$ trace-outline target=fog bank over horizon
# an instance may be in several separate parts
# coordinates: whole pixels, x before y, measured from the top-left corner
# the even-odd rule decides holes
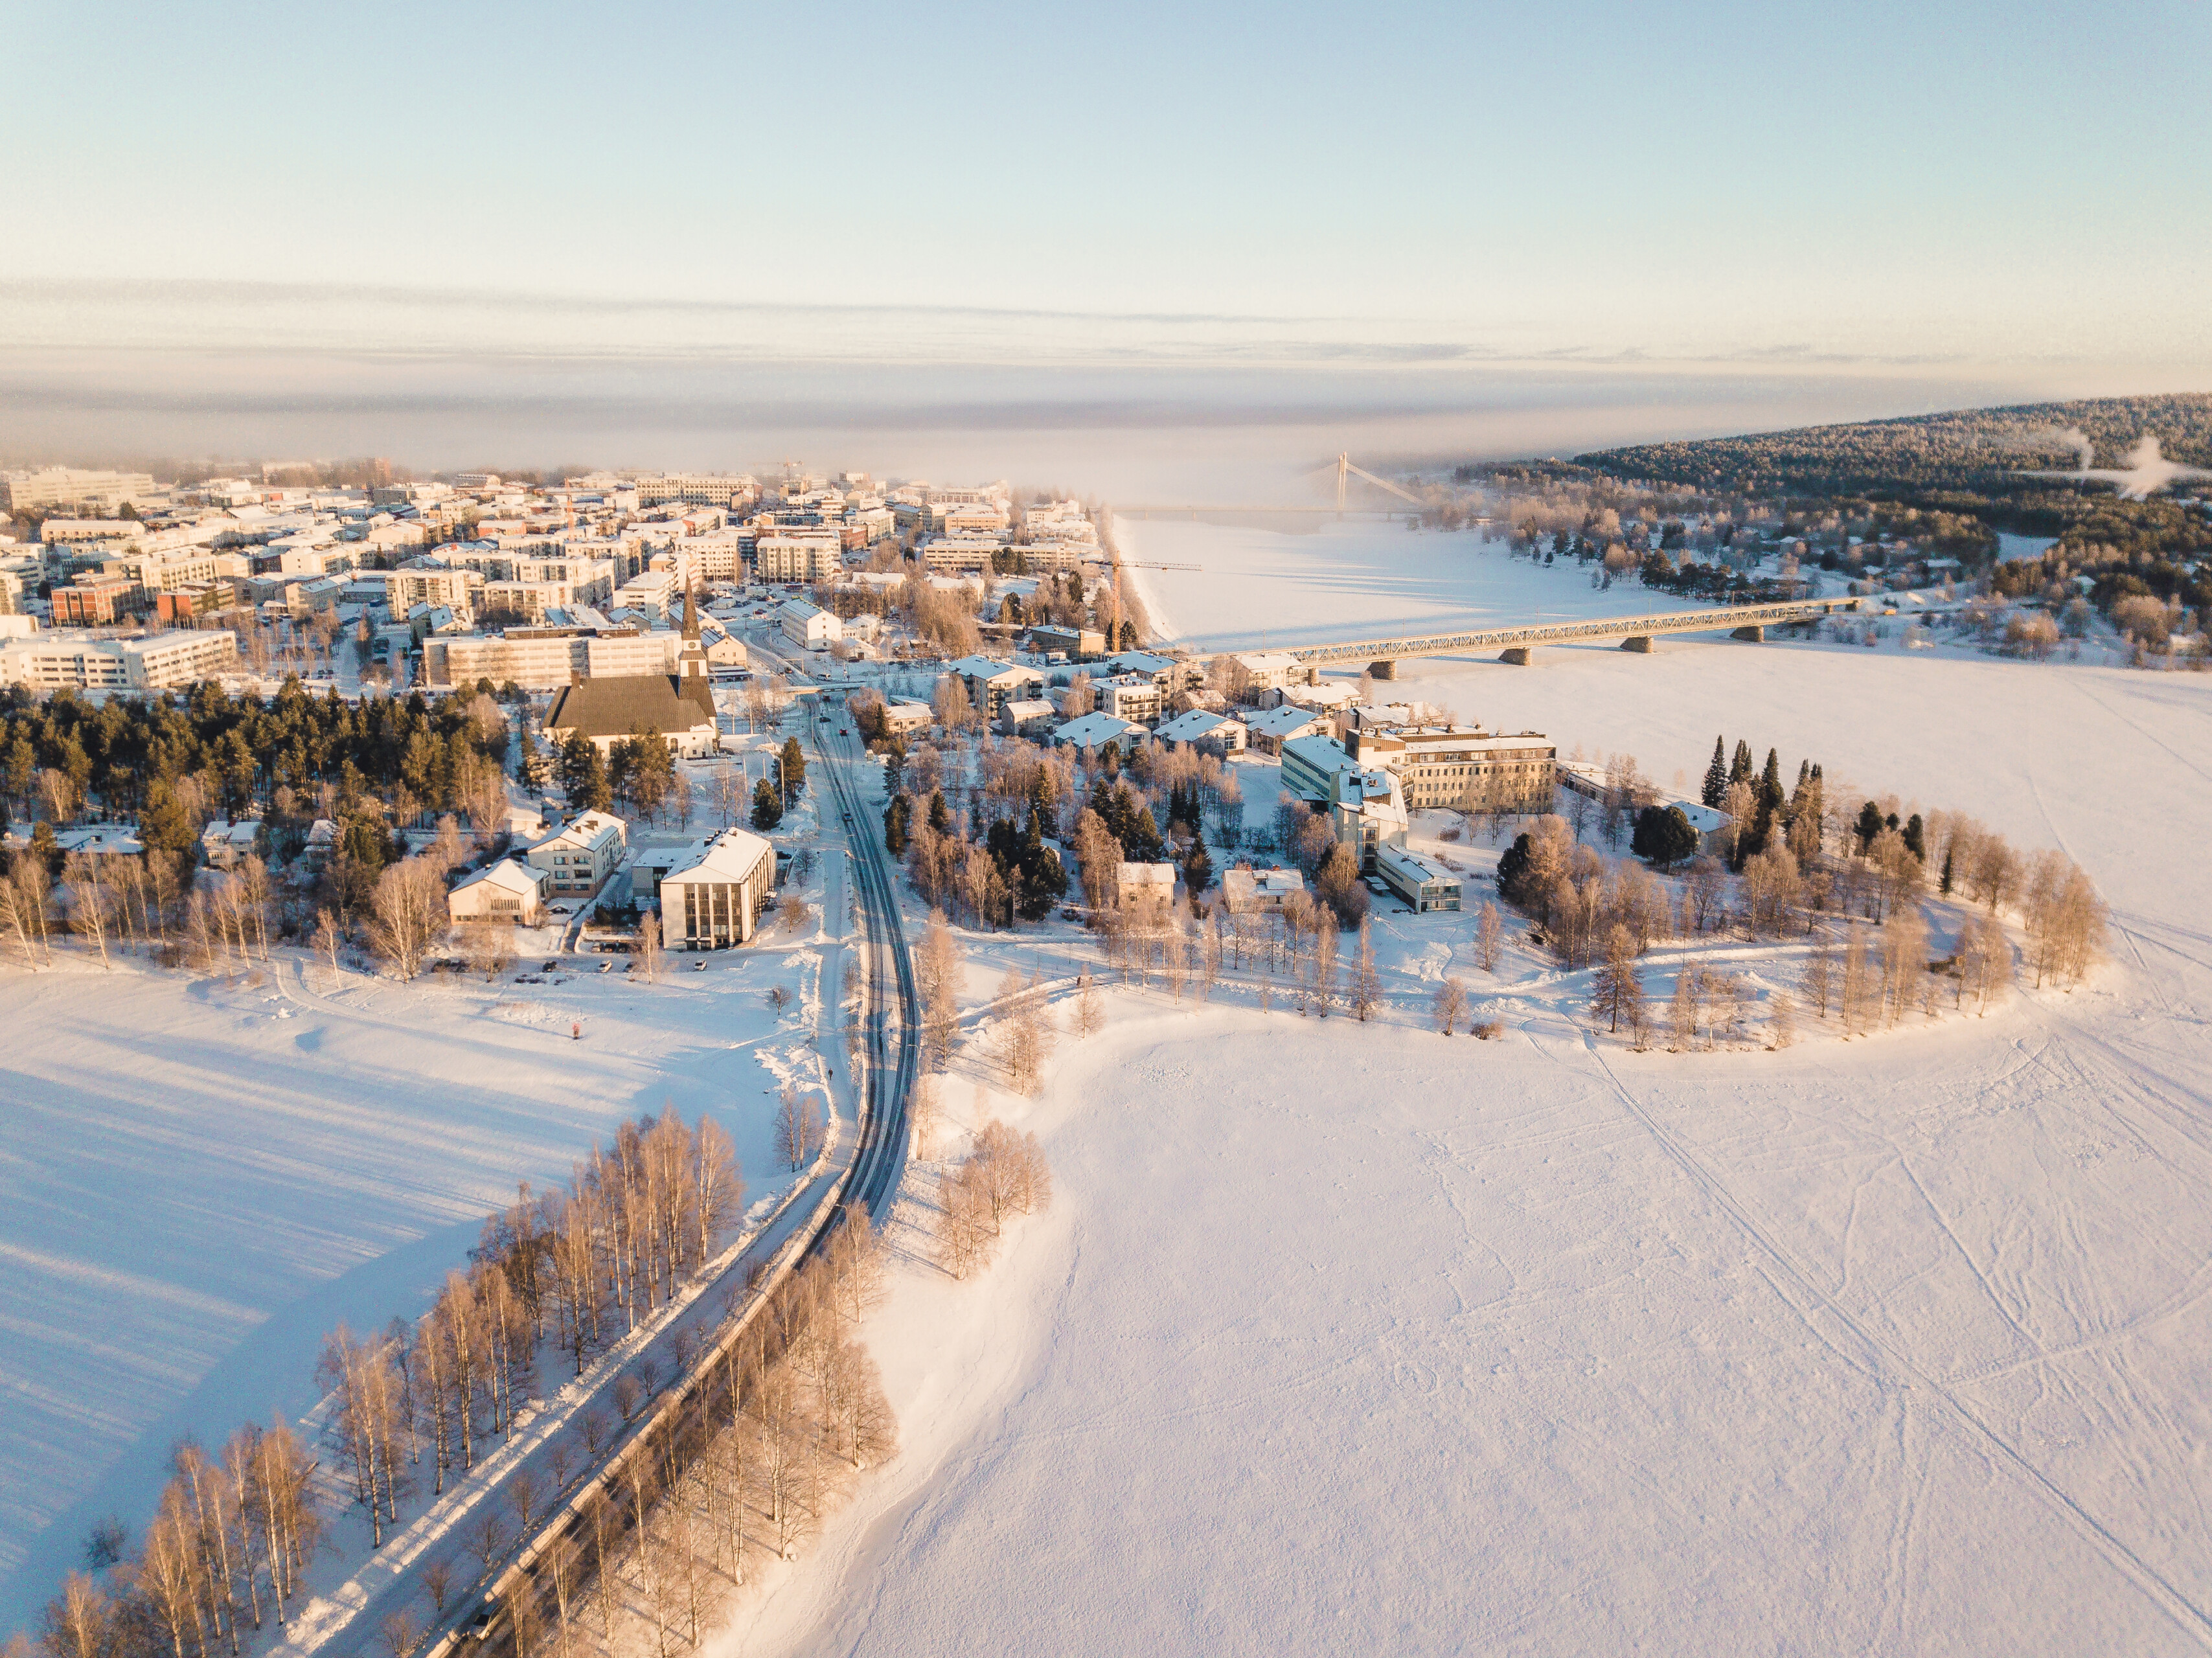
[[[942,480],[993,477],[1121,501],[1290,503],[1318,499],[1325,485],[1304,474],[1342,449],[1367,465],[1430,467],[2038,398],[2155,389],[2139,384],[2081,387],[2039,377],[1649,368],[1625,365],[1513,364],[1435,369],[874,363],[337,353],[0,349],[0,465],[149,465],[385,456],[420,473],[478,466],[531,471],[588,465],[762,471],[793,459],[811,468]]]

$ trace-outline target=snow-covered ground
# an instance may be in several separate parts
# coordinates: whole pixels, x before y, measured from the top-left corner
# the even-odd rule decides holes
[[[1626,750],[1662,783],[1696,781],[1715,735],[1820,761],[1839,796],[1853,784],[1981,815],[2019,841],[2080,860],[2112,904],[2115,961],[2073,994],[2026,994],[1984,1020],[1953,1018],[1845,1043],[1809,1032],[1796,1048],[1674,1055],[1593,1039],[1553,1005],[1519,1011],[1503,1042],[1448,1040],[1419,1028],[1408,1005],[1370,1027],[1262,1014],[1225,993],[1205,1009],[1117,992],[1107,1031],[1066,1037],[1042,1098],[990,1099],[1042,1136],[1058,1174],[1054,1212],[1022,1224],[988,1274],[956,1284],[912,1250],[868,1335],[902,1421],[905,1449],[831,1526],[809,1562],[775,1582],[719,1651],[2199,1651],[2212,1642],[2212,683],[1953,653],[1663,639],[1649,657],[1601,647],[1539,652],[1535,665],[1406,664],[1395,689],[1508,728]],[[1184,588],[1154,572],[1154,621],[1192,641],[1280,638],[1443,616],[1435,583],[1447,540],[1462,540],[1471,608],[1514,614],[1534,583],[1564,611],[1590,592],[1575,574],[1510,564],[1461,537],[1264,537],[1233,530],[1143,525],[1131,556],[1242,570],[1264,554],[1280,577]],[[1394,967],[1445,957],[1484,995],[1469,914],[1378,924]],[[1404,545],[1416,591],[1335,573],[1377,570]],[[1297,543],[1310,542],[1317,580],[1303,600]],[[962,1068],[946,1091],[956,1115],[976,1079]]]
[[[825,960],[834,981],[842,957],[824,928],[818,876],[797,936],[773,927],[758,948],[712,957],[704,973],[678,955],[659,986],[626,981],[621,958],[568,957],[558,983],[434,978],[405,987],[349,971],[336,987],[319,962],[283,950],[258,986],[199,979],[121,963],[112,974],[66,952],[52,972],[0,974],[0,1085],[8,1124],[0,1154],[0,1389],[10,1405],[0,1424],[0,1629],[29,1625],[94,1519],[113,1511],[137,1531],[165,1476],[169,1448],[184,1434],[216,1446],[245,1419],[312,1405],[316,1349],[341,1319],[362,1331],[420,1311],[448,1270],[464,1264],[487,1210],[513,1199],[514,1181],[555,1182],[620,1119],[674,1106],[690,1121],[710,1113],[731,1133],[758,1213],[790,1182],[772,1156],[774,1094],[785,1080],[820,1086],[822,1054],[814,1043]],[[777,983],[794,993],[780,1017],[764,996]]]
[[[1590,586],[1591,567],[1571,562],[1547,568],[1508,556],[1504,542],[1486,544],[1473,532],[1442,533],[1332,521],[1310,533],[1234,528],[1186,521],[1119,518],[1113,527],[1120,550],[1130,561],[1201,566],[1197,571],[1130,568],[1159,640],[1200,651],[1264,644],[1280,646],[1511,624],[1525,621],[1693,608],[1694,602],[1620,582],[1604,591]]]

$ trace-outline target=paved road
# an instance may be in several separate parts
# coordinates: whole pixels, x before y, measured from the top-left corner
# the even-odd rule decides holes
[[[507,1538],[495,1559],[511,1558],[521,1540],[513,1506],[516,1476],[526,1469],[538,1485],[538,1515],[552,1515],[611,1462],[652,1413],[647,1410],[594,1461],[587,1459],[577,1425],[592,1410],[618,1424],[612,1394],[622,1375],[647,1373],[664,1386],[678,1380],[673,1353],[682,1332],[702,1351],[746,1297],[749,1278],[804,1232],[820,1241],[826,1206],[851,1168],[850,1193],[878,1217],[887,1212],[902,1171],[908,1139],[906,1107],[918,1054],[918,1002],[880,836],[872,834],[864,774],[875,768],[855,738],[838,736],[834,723],[817,733],[823,839],[834,841],[850,814],[852,863],[833,855],[823,860],[825,931],[816,1042],[847,1119],[860,1124],[754,1236],[727,1251],[683,1300],[570,1382],[556,1351],[541,1359],[544,1385],[559,1391],[428,1512],[406,1525],[337,1590],[302,1607],[273,1653],[384,1658],[389,1649],[382,1631],[387,1618],[403,1614],[436,1630],[458,1628],[475,1614],[483,1574],[476,1540],[488,1516],[498,1516]],[[841,1025],[847,918],[861,924],[871,982],[866,1064],[851,1075]],[[426,1566],[449,1562],[454,1586],[445,1619],[434,1620],[422,1580]]]

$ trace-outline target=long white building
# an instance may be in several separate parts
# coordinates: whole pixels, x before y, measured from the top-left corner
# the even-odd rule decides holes
[[[224,629],[171,631],[140,638],[100,639],[75,629],[45,630],[0,644],[0,683],[23,684],[34,689],[71,689],[138,690],[181,687],[238,669],[236,636]]]

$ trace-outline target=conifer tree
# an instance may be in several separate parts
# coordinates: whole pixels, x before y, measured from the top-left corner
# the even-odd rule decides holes
[[[1754,774],[1753,763],[1747,739],[1739,739],[1732,756],[1728,781],[1732,785],[1738,782],[1750,783]]]
[[[764,831],[774,829],[780,822],[782,815],[782,807],[775,787],[764,778],[757,784],[753,801],[750,821],[754,829]]]
[[[1712,759],[1705,775],[1701,794],[1702,803],[1710,809],[1718,810],[1725,795],[1729,778],[1723,738],[1717,735]]]

